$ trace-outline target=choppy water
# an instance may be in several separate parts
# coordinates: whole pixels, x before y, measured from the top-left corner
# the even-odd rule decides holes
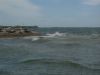
[[[79,28],[60,28],[62,29],[54,28],[44,28],[46,29],[41,29],[42,32],[47,33],[48,33],[47,35],[39,37],[38,36],[32,37],[17,38],[9,39],[0,39],[0,75],[100,75],[100,36],[99,32],[100,28],[83,28],[83,30]],[[62,33],[59,33],[60,32]]]

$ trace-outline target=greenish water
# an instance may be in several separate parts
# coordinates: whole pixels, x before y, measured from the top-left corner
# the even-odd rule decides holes
[[[45,36],[37,37],[27,37],[23,38],[5,39],[0,39],[0,75],[100,75],[100,33],[100,28],[41,28],[40,30],[44,35]]]

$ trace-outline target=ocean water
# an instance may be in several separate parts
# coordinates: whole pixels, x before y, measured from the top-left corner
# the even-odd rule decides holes
[[[100,75],[100,28],[40,28],[39,31],[44,35],[42,36],[35,36],[19,38],[4,38],[0,39],[0,75]]]

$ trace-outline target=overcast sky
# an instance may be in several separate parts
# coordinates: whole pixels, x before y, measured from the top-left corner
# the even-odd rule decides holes
[[[43,27],[47,26],[52,27],[52,26],[55,27],[80,27],[78,26],[85,27],[93,27],[97,26],[95,27],[100,27],[100,0],[0,0],[0,24],[7,25],[14,25],[18,24],[25,25],[37,25]]]

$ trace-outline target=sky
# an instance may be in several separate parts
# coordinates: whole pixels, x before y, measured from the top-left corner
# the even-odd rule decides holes
[[[0,0],[0,25],[34,25],[32,26],[36,25],[42,27],[100,27],[100,0]]]

